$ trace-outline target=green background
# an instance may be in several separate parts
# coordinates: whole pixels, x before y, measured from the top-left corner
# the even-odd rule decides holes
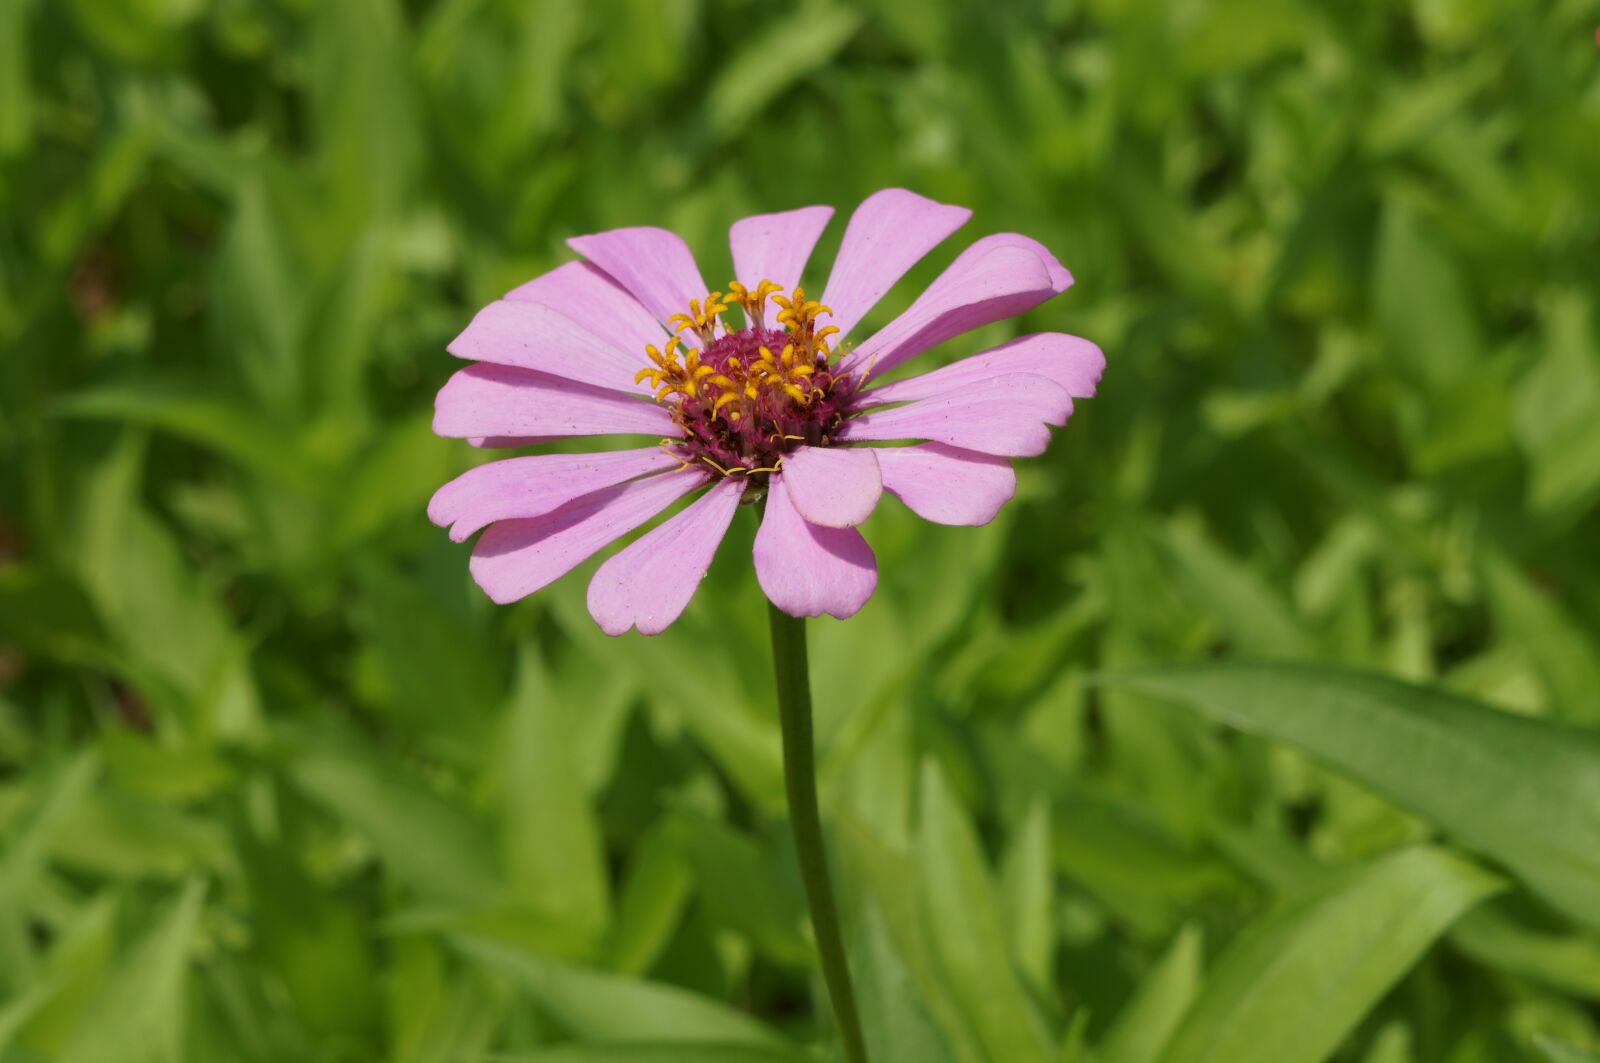
[[[882,323],[977,234],[1015,229],[1044,241],[1078,277],[1064,297],[924,357],[923,366],[1035,329],[1077,332],[1106,349],[1107,375],[1043,458],[1021,462],[1019,498],[984,529],[933,527],[888,500],[865,528],[883,570],[877,595],[855,619],[811,623],[824,807],[875,1059],[942,1062],[1259,1063],[1583,1060],[1600,1031],[1600,62],[1591,0],[929,2],[452,0],[0,0],[0,1058],[8,1063],[529,1060],[766,1063],[827,1058],[832,1044],[787,836],[762,602],[749,568],[753,518],[743,513],[684,619],[661,638],[606,639],[582,608],[587,567],[524,603],[496,609],[469,583],[466,554],[423,516],[431,491],[484,454],[430,434],[432,395],[455,366],[443,348],[482,303],[567,258],[568,235],[652,223],[684,233],[712,284],[727,276],[726,227],[741,215],[825,202],[841,211],[813,262],[828,262],[849,208],[882,186],[973,207],[974,220],[891,293],[867,324]]]

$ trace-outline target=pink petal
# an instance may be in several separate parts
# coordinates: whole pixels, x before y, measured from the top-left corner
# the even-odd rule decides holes
[[[564,314],[538,302],[503,300],[487,304],[447,348],[456,357],[534,370],[600,387],[651,395],[649,386],[634,379],[640,369],[649,367],[642,344],[628,349],[602,339]],[[652,322],[657,341],[661,339],[660,329]]]
[[[701,583],[737,509],[745,484],[744,477],[726,477],[698,500],[603,563],[593,577],[586,594],[589,611],[606,635],[619,636],[635,625],[643,635],[659,634],[679,617]]]
[[[839,327],[841,336],[847,335],[894,284],[925,255],[968,220],[972,212],[964,208],[941,204],[903,189],[887,189],[871,195],[859,205],[849,221],[821,301],[833,311],[821,324]]]
[[[466,441],[473,447],[483,449],[517,449],[552,441],[561,437],[535,436],[469,436]]]
[[[865,367],[873,374],[882,374],[936,344],[967,331],[1030,310],[1070,285],[1071,277],[1039,243],[1017,234],[1000,234],[979,240],[961,254],[902,315],[864,342],[843,361],[844,368]]]
[[[474,579],[493,601],[503,604],[520,599],[548,585],[609,543],[642,524],[675,501],[707,483],[705,474],[673,471],[634,480],[587,494],[556,510],[536,517],[499,521],[491,525],[476,542],[469,566]]]
[[[933,371],[903,380],[874,387],[861,395],[861,399],[873,403],[909,401],[965,388],[996,376],[1019,372],[1031,373],[1050,378],[1074,398],[1092,397],[1103,372],[1106,358],[1096,345],[1084,339],[1060,333],[1040,333],[1019,338]]]
[[[635,227],[570,238],[568,245],[611,276],[663,324],[673,315],[687,312],[690,299],[703,300],[708,290],[689,248],[679,236],[667,230],[653,227]],[[692,338],[693,333],[685,333],[685,340]]]
[[[830,528],[808,524],[793,506],[782,473],[771,478],[765,513],[754,543],[754,564],[759,585],[772,603],[792,616],[818,616],[824,613],[843,619],[853,615],[870,597],[877,583],[876,561],[869,546],[855,528]]]
[[[790,499],[796,509],[808,523],[835,528],[850,527],[863,523],[871,514],[880,498],[883,486],[875,451],[866,449],[802,446],[782,458],[782,476],[787,486]]]
[[[659,446],[639,449],[593,454],[552,454],[510,458],[474,467],[438,489],[428,506],[428,518],[437,525],[451,528],[450,539],[460,543],[493,521],[538,516],[558,508],[583,495],[648,473],[665,471],[681,464],[678,459]]]
[[[940,524],[974,526],[988,523],[1015,492],[1017,478],[1007,459],[935,443],[926,443],[914,446],[876,449],[885,488],[894,494],[914,512],[926,519]]]
[[[677,430],[666,410],[653,402],[531,371],[479,362],[455,373],[437,395],[433,431],[440,436],[461,438],[507,436],[561,437],[632,433],[658,435],[675,434]]]
[[[764,278],[781,286],[786,294],[799,284],[802,272],[818,239],[833,214],[831,206],[813,206],[790,211],[748,217],[734,223],[729,231],[735,278],[752,288]]]
[[[997,246],[1012,246],[1030,250],[1045,263],[1051,279],[1051,287],[1055,294],[1060,294],[1075,283],[1073,276],[1047,247],[1039,241],[1018,233],[999,233],[980,238],[967,250],[981,252]]]
[[[520,286],[505,296],[506,300],[541,303],[577,322],[601,340],[627,351],[641,354],[646,344],[660,345],[664,335],[661,325],[642,305],[599,268],[588,262],[574,260]]]
[[[1036,374],[1016,373],[997,377],[965,389],[847,419],[835,437],[842,441],[925,439],[987,454],[1015,457],[1032,456],[1043,452],[1049,441],[1048,424],[1064,424],[1072,409],[1072,398],[1056,383]]]

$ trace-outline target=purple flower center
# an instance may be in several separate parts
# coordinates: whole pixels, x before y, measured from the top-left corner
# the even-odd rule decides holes
[[[656,401],[669,405],[683,437],[664,443],[686,463],[701,464],[724,476],[745,475],[760,481],[779,468],[784,454],[799,446],[828,446],[843,421],[856,386],[848,373],[836,373],[827,341],[837,328],[817,328],[817,318],[832,311],[814,301],[807,301],[802,290],[772,299],[781,309],[772,328],[765,326],[766,297],[779,289],[768,280],[751,289],[730,281],[731,295],[713,291],[702,301],[691,301],[689,314],[675,315],[676,333],[661,351],[649,346],[646,352],[655,367],[638,374],[656,389]],[[729,330],[718,315],[729,309],[729,300],[743,308],[747,327]],[[700,338],[700,349],[679,346],[686,330]]]

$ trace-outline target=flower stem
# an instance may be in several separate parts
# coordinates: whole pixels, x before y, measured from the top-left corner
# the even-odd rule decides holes
[[[849,1063],[867,1063],[866,1049],[841,935],[838,911],[830,881],[821,832],[815,774],[812,711],[804,621],[768,605],[782,738],[787,803],[803,882],[825,982]]]

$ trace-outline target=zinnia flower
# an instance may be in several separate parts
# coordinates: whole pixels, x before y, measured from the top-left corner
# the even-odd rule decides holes
[[[1073,277],[1042,244],[1019,234],[990,235],[969,246],[898,318],[858,344],[845,342],[861,320],[906,271],[966,221],[971,211],[891,188],[868,197],[852,215],[820,301],[797,286],[812,250],[833,211],[820,206],[745,218],[730,227],[735,280],[710,291],[683,239],[658,227],[623,228],[567,241],[585,260],[564,264],[482,309],[448,349],[472,364],[454,374],[437,395],[434,431],[482,446],[519,446],[566,437],[632,434],[659,438],[659,443],[631,450],[515,457],[478,466],[438,490],[428,515],[458,542],[485,528],[471,555],[471,574],[492,599],[503,604],[535,592],[690,494],[701,497],[602,563],[588,587],[588,610],[606,633],[660,633],[683,613],[741,502],[766,501],[753,552],[757,580],[771,602],[789,615],[850,617],[876,588],[876,558],[858,530],[886,489],[924,519],[951,525],[983,525],[1015,493],[1015,475],[1007,459],[1039,455],[1079,398],[1092,396],[1105,364],[1101,350],[1084,339],[1053,332],[1028,335],[919,376],[884,382],[897,367],[951,337],[1030,309],[1068,288]]]

